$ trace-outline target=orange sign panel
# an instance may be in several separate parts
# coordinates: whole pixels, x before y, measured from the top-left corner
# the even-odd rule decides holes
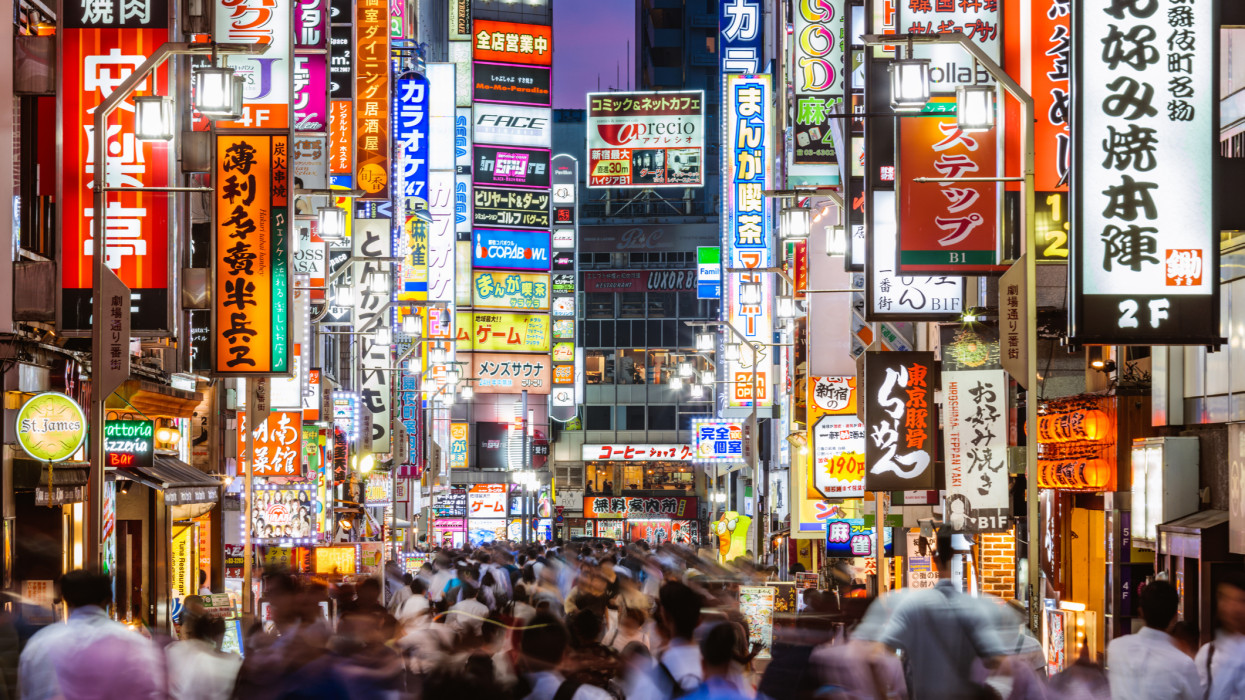
[[[383,0],[358,0],[356,4],[355,39],[355,53],[356,173],[356,186],[366,192],[365,199],[389,200],[389,68],[389,4]]]
[[[490,61],[545,66],[552,66],[552,26],[514,23],[486,20],[476,20],[473,25],[473,58],[477,61]]]
[[[258,428],[254,429],[254,443],[255,457],[253,471],[254,476],[268,477],[273,476],[296,477],[303,475],[301,456],[301,434],[302,416],[301,411],[281,411],[270,413],[269,418]],[[245,412],[238,412],[237,453],[246,459],[246,431],[250,429]]]

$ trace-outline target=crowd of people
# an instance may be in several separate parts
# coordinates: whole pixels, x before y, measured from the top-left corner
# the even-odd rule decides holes
[[[336,584],[283,572],[264,572],[263,591],[270,615],[243,633],[244,658],[221,650],[226,623],[198,606],[186,606],[177,641],[149,639],[108,618],[109,578],[81,570],[64,575],[58,587],[69,617],[34,634],[21,652],[17,686],[20,698],[173,698],[177,700],[360,698],[531,700],[734,700],[758,698],[809,700],[940,700],[1084,698],[1191,700],[1245,698],[1245,585],[1232,578],[1219,587],[1222,630],[1213,644],[1184,653],[1173,633],[1179,599],[1169,582],[1153,581],[1139,595],[1146,628],[1110,642],[1108,671],[1084,658],[1050,679],[1040,644],[1026,632],[1015,607],[999,600],[966,595],[951,581],[951,533],[939,531],[933,557],[941,578],[932,589],[896,591],[874,600],[813,588],[802,591],[801,611],[776,614],[770,646],[763,651],[739,605],[739,586],[764,582],[768,572],[740,561],[729,568],[672,543],[653,549],[641,541],[620,549],[606,542],[526,545],[504,542],[472,549],[434,549],[420,571],[406,573],[391,565],[382,579]]]

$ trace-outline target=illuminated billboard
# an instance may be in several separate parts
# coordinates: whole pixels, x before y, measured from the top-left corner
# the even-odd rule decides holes
[[[588,159],[588,187],[603,188],[699,187],[703,186],[704,126],[704,94],[700,91],[675,92],[588,93],[588,130],[587,137]]]

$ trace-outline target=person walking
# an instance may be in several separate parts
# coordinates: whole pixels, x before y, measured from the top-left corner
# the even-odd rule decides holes
[[[1234,574],[1221,579],[1216,588],[1216,610],[1219,626],[1213,641],[1203,645],[1196,655],[1195,662],[1203,698],[1207,700],[1245,700],[1245,688],[1237,687],[1245,684],[1245,576]]]
[[[1180,599],[1175,587],[1163,580],[1156,580],[1146,585],[1140,593],[1139,603],[1146,626],[1138,632],[1113,639],[1107,647],[1106,657],[1112,700],[1202,700],[1196,670],[1193,661],[1177,647],[1169,633],[1176,620]]]

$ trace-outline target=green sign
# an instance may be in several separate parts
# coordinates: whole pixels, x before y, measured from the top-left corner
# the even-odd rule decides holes
[[[149,420],[106,420],[104,430],[105,466],[128,468],[145,467],[149,468],[153,466],[154,458],[154,422]]]
[[[46,462],[59,462],[68,459],[80,448],[87,434],[87,422],[81,407],[71,398],[61,393],[49,392],[34,396],[23,405],[19,411],[16,422],[18,441],[23,450],[33,458]]]

